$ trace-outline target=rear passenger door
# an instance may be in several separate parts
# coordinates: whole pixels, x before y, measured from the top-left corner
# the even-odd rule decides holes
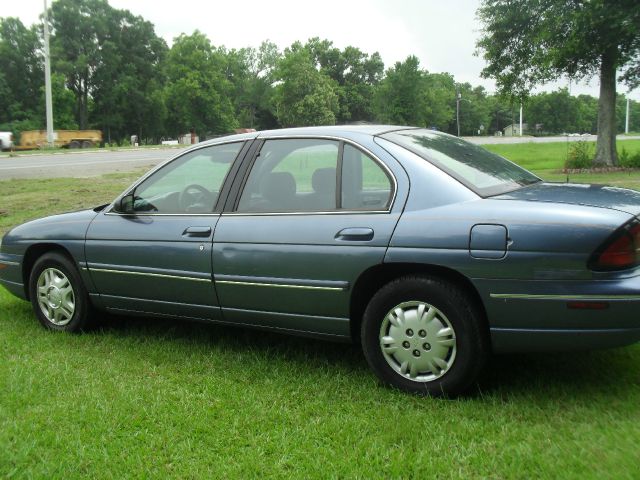
[[[349,301],[351,288],[361,273],[382,261],[392,233],[401,212],[408,185],[403,177],[399,196],[397,177],[401,172],[393,171],[372,152],[349,141],[323,138],[280,138],[265,140],[239,184],[237,199],[226,206],[215,233],[213,248],[214,279],[224,316],[227,321],[338,336],[349,336]]]

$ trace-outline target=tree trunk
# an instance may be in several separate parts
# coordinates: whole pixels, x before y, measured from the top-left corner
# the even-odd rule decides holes
[[[598,106],[597,133],[597,138],[596,155],[594,160],[594,164],[613,166],[618,164],[616,145],[616,131],[617,127],[615,111],[616,91],[616,60],[617,52],[615,48],[609,50],[603,54],[601,62],[600,75],[600,92]]]

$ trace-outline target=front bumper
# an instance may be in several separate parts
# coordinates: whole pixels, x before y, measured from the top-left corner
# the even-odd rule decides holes
[[[11,293],[19,298],[26,299],[26,295],[23,282],[22,267],[22,256],[4,253],[0,253],[0,285],[4,286]]]

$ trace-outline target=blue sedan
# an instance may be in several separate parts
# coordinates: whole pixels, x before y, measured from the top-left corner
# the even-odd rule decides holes
[[[360,341],[369,366],[384,383],[410,392],[454,396],[473,387],[488,355],[493,352],[576,350],[627,345],[640,340],[640,192],[602,186],[547,183],[505,159],[455,137],[421,128],[382,126],[291,128],[229,136],[196,145],[144,176],[110,204],[83,211],[48,217],[18,226],[4,236],[0,249],[0,281],[11,293],[31,302],[40,324],[51,330],[76,331],[90,327],[98,310],[130,315],[163,316],[202,320],[230,326],[243,326],[339,341]]]

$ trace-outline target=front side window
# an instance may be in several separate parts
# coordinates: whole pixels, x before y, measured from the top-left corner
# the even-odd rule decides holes
[[[233,143],[202,148],[188,153],[163,167],[137,186],[134,192],[134,211],[142,213],[183,214],[195,214],[212,213],[216,203],[221,186],[232,164],[242,147],[242,143]]]

